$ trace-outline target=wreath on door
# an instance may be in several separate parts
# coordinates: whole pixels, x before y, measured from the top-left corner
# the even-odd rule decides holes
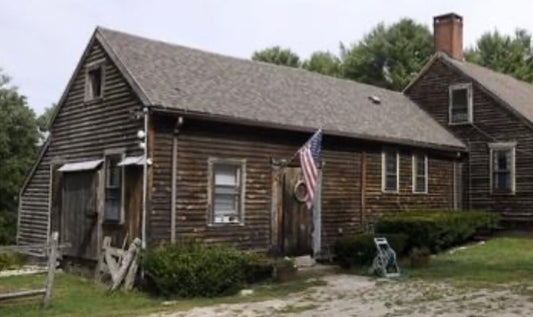
[[[303,180],[299,180],[295,185],[293,190],[293,194],[295,198],[298,202],[303,203],[307,201],[308,192],[304,181]]]

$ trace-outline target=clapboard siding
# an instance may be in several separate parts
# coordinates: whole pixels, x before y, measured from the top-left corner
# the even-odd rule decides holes
[[[176,238],[196,238],[209,243],[227,243],[244,249],[265,250],[270,249],[272,186],[272,170],[271,159],[287,159],[293,155],[310,135],[203,122],[185,119],[185,123],[178,136],[176,212]],[[365,213],[370,217],[386,212],[425,207],[440,208],[451,208],[453,204],[453,159],[439,154],[429,153],[429,194],[413,194],[411,186],[411,148],[401,148],[401,190],[399,194],[386,194],[381,192],[381,145],[325,136],[323,141],[322,194],[322,246],[325,252],[339,236],[362,231],[361,215],[362,197],[361,167],[363,151],[368,155],[366,171],[366,204]],[[208,161],[209,157],[246,159],[245,221],[243,226],[209,226],[207,209],[208,201]],[[152,209],[150,213],[149,227],[152,244],[170,239],[171,209],[172,141],[175,118],[160,117],[155,121],[154,168],[152,194]]]
[[[140,108],[140,102],[127,83],[123,76],[107,55],[101,45],[95,40],[89,50],[67,93],[51,129],[51,142],[21,195],[21,201],[19,215],[18,243],[22,244],[35,243],[46,241],[49,225],[49,209],[50,165],[53,160],[59,162],[68,162],[90,160],[103,158],[104,150],[121,148],[125,149],[128,155],[138,155],[142,154],[137,145],[136,131],[143,128],[142,122],[132,117],[132,111]],[[105,80],[103,97],[100,101],[84,102],[85,76],[85,68],[87,64],[105,59]],[[52,223],[57,223],[55,218]]]
[[[497,100],[487,93],[485,89],[453,68],[438,60],[407,91],[408,96],[415,101],[429,113],[441,124],[450,130],[468,146],[469,152],[469,161],[465,163],[465,199],[466,207],[502,212],[505,218],[509,220],[522,220],[531,221],[533,216],[533,166],[531,162],[533,158],[533,130],[525,124],[523,120],[510,111]],[[490,195],[490,186],[489,143],[498,141],[516,141],[516,195]],[[473,97],[474,125],[448,126],[448,90],[451,83],[473,82]]]

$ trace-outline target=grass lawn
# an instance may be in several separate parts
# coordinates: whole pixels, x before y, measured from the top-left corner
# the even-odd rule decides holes
[[[420,278],[430,280],[445,280],[455,282],[464,282],[475,285],[493,285],[505,283],[522,283],[533,282],[533,239],[519,238],[494,238],[481,245],[480,244],[468,246],[466,249],[458,250],[454,253],[444,252],[431,259],[430,267],[422,269],[410,269],[405,265],[404,274],[408,277]]]
[[[253,287],[254,294],[246,297],[234,296],[214,298],[202,298],[177,300],[170,305],[162,305],[164,299],[153,298],[139,292],[134,292],[126,294],[121,292],[109,293],[106,286],[96,283],[91,280],[68,274],[59,274],[57,277],[51,307],[45,310],[41,308],[42,296],[17,301],[1,302],[0,307],[0,316],[4,317],[13,316],[138,316],[164,310],[184,310],[199,306],[204,306],[225,303],[233,303],[247,301],[259,301],[277,297],[278,298],[286,296],[291,293],[302,291],[313,286],[323,285],[325,283],[318,279],[310,279],[303,277],[295,281],[283,283],[267,283]],[[24,289],[41,288],[45,277],[41,275],[9,277],[0,278],[0,292],[4,292]]]

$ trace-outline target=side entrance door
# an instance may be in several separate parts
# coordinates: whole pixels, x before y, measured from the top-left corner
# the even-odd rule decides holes
[[[71,247],[65,250],[65,255],[87,259],[96,259],[97,255],[97,225],[96,188],[96,173],[93,171],[65,172],[62,179],[61,220],[61,235],[62,241],[70,243]]]
[[[305,203],[302,199],[305,193],[301,191],[304,189],[302,181],[303,178],[300,167],[286,167],[283,172],[282,183],[282,202],[280,246],[281,251],[283,255],[289,256],[312,255],[312,247],[313,215],[312,211],[307,209]]]

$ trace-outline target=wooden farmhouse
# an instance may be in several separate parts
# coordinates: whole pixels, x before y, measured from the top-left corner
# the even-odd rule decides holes
[[[528,168],[533,137],[533,112],[526,103],[533,98],[533,86],[462,61],[462,17],[451,14],[435,18],[437,53],[414,81],[402,93],[297,69],[230,57],[148,39],[98,27],[90,40],[61,98],[50,126],[51,134],[20,193],[18,244],[45,242],[51,231],[59,230],[61,241],[72,243],[65,255],[88,260],[97,259],[104,235],[112,237],[112,244],[120,246],[138,237],[148,246],[185,238],[194,238],[212,244],[228,244],[244,249],[283,255],[329,255],[333,241],[341,236],[362,231],[373,223],[380,214],[418,208],[480,208],[500,211],[517,218],[525,217],[531,198],[533,170]],[[319,187],[312,211],[307,210],[299,192],[302,175],[296,152],[319,127],[323,129]]]

